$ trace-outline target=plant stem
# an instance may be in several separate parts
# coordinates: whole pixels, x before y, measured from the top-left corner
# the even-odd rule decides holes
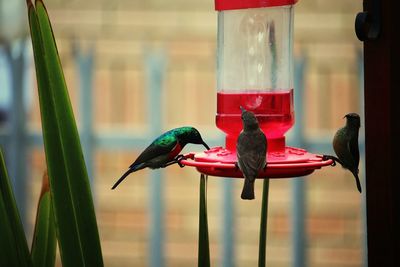
[[[263,190],[262,199],[260,227],[259,242],[259,251],[258,266],[261,267],[265,267],[266,265],[266,248],[267,226],[268,205],[269,185],[269,180],[270,179],[266,178],[263,181]]]
[[[207,207],[207,180],[208,176],[201,174],[200,179],[200,193],[199,216],[199,226],[198,249],[198,267],[209,267],[210,265],[209,239],[208,230]]]

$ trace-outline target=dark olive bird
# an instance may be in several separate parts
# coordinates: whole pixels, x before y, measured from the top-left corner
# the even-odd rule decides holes
[[[244,108],[240,107],[242,111],[241,119],[243,123],[243,129],[238,138],[236,147],[237,151],[237,160],[238,158],[237,166],[242,172],[245,178],[241,198],[250,200],[255,198],[254,193],[254,185],[255,179],[261,169],[266,168],[267,163],[266,159],[267,147],[267,138],[259,126],[258,121],[254,113],[245,110]]]
[[[209,151],[209,146],[204,142],[198,130],[193,127],[179,127],[171,130],[163,134],[154,140],[139,156],[129,168],[114,185],[111,189],[114,189],[131,173],[147,167],[151,169],[162,168],[178,162],[183,157],[179,154],[186,144],[190,143],[195,144],[202,144]]]
[[[357,188],[360,193],[362,192],[360,181],[358,175],[359,171],[358,167],[359,165],[359,152],[358,139],[360,124],[360,116],[355,113],[350,113],[344,116],[346,119],[346,125],[338,130],[335,135],[333,139],[333,148],[338,158],[330,156],[325,156],[325,158],[329,158],[340,163],[344,169],[348,169],[352,173],[356,180]]]

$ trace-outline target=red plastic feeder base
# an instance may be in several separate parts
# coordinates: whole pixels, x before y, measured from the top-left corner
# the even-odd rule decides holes
[[[323,161],[322,155],[312,154],[303,149],[291,147],[285,147],[285,153],[277,152],[268,153],[267,156],[268,165],[265,171],[261,171],[258,176],[260,178],[286,178],[303,176],[311,174],[314,170],[319,169],[324,166],[330,166],[333,162],[331,159]],[[196,167],[199,172],[207,175],[225,177],[243,178],[242,172],[236,168],[235,163],[237,160],[235,151],[233,152],[221,147],[214,147],[209,150],[199,153],[192,152],[184,156],[186,157],[180,163],[186,166]]]

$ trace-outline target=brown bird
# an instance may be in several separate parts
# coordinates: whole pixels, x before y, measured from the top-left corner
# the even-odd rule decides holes
[[[338,158],[331,156],[324,156],[324,159],[331,159],[340,163],[344,169],[348,169],[352,173],[355,178],[358,191],[361,193],[362,191],[361,184],[358,176],[359,170],[358,168],[359,164],[359,152],[358,139],[360,124],[360,116],[356,113],[350,113],[344,116],[346,119],[346,125],[338,130],[335,135],[333,139],[333,148]]]
[[[237,165],[242,172],[245,179],[243,189],[241,194],[241,198],[250,200],[255,198],[254,193],[254,185],[255,179],[261,169],[266,168],[267,164],[266,156],[267,150],[267,138],[259,126],[258,121],[254,113],[245,110],[244,108],[240,107],[242,111],[242,115],[241,116],[243,124],[243,129],[238,138],[236,147],[237,151],[237,158],[238,160]]]

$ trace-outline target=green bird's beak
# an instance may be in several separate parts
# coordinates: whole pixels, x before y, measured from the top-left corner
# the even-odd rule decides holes
[[[210,150],[210,148],[203,140],[202,142],[203,146],[208,150]]]

